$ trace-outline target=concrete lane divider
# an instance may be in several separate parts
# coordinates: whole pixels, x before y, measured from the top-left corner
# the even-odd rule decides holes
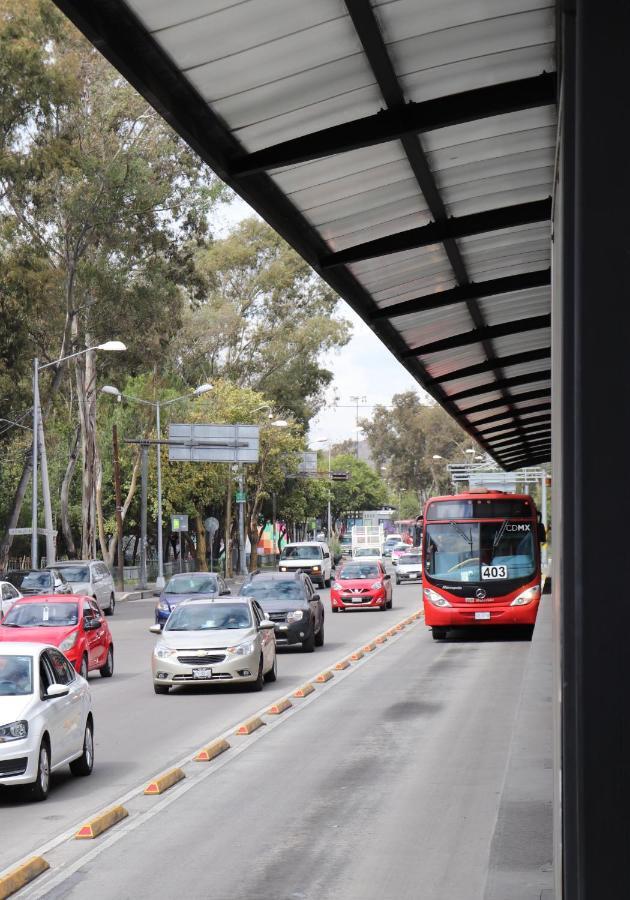
[[[267,714],[272,715],[278,715],[292,707],[291,701],[287,698],[283,698],[275,703],[267,710]]]
[[[397,633],[395,628],[392,628],[385,632],[385,633],[387,637],[394,637]]]
[[[363,658],[364,654],[362,650],[356,650],[351,654],[350,659],[353,661],[357,661]]]
[[[347,659],[340,661],[332,668],[337,671],[341,671],[346,669],[350,667],[350,661]]]
[[[148,784],[144,791],[144,795],[158,795],[163,793],[186,777],[185,774],[181,768],[173,768],[159,776]]]
[[[374,643],[377,644],[381,644],[385,643],[388,639],[386,635],[384,634],[375,638]]]
[[[365,645],[364,645],[362,649],[364,653],[368,653],[373,651],[377,648],[376,647],[374,643],[369,643]]]
[[[229,749],[230,745],[228,741],[224,739],[216,739],[209,744],[203,747],[194,757],[194,761],[204,762],[211,761],[219,755]]]
[[[16,893],[44,872],[48,870],[50,867],[47,861],[41,857],[34,856],[12,869],[3,876],[0,876],[0,900],[4,900]]]
[[[307,696],[312,693],[315,689],[311,683],[306,683],[299,688],[293,693],[293,697],[298,698],[303,698]]]
[[[235,735],[249,735],[264,725],[263,721],[258,717],[254,717],[240,724],[235,731]]]
[[[95,838],[125,818],[129,815],[128,811],[121,805],[117,805],[97,815],[82,826],[75,834],[75,839],[91,839]]]
[[[324,683],[330,680],[334,677],[334,672],[327,670],[319,674],[318,674],[314,680],[317,683]]]

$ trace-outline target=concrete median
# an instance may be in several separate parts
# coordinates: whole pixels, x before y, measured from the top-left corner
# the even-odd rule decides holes
[[[50,868],[48,862],[41,857],[33,857],[17,866],[3,876],[0,876],[0,900],[4,900],[16,893],[44,872]]]

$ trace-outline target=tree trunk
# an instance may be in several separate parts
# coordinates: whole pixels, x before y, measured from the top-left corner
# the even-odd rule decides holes
[[[80,436],[80,426],[78,426],[75,434],[61,488],[60,501],[60,507],[61,525],[67,551],[69,558],[76,558],[76,550],[69,518],[69,497],[70,487],[77,462]]]
[[[27,451],[20,480],[15,493],[12,507],[7,522],[7,529],[0,545],[0,570],[6,570],[13,538],[8,530],[17,527],[23,501],[32,473],[32,448]]]
[[[194,517],[195,527],[197,539],[196,544],[196,563],[199,571],[208,571],[206,552],[206,533],[204,524],[203,515],[197,512]]]

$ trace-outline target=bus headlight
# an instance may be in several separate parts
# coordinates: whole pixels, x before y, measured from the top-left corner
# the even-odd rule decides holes
[[[510,606],[524,606],[539,598],[540,594],[540,586],[534,586],[524,591],[520,594],[511,602]]]
[[[439,594],[431,589],[425,588],[424,591],[424,597],[430,602],[434,605],[438,607],[450,607],[451,605],[448,600],[447,600]]]

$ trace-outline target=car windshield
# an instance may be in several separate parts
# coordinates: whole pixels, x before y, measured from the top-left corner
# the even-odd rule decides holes
[[[216,577],[212,575],[202,574],[198,575],[189,575],[175,576],[170,580],[165,589],[165,594],[179,594],[214,593],[218,593],[218,583]]]
[[[37,590],[49,588],[53,582],[53,578],[51,573],[47,571],[30,571],[25,576],[21,582],[20,587],[21,590],[37,589]]]
[[[339,580],[347,580],[368,579],[377,577],[381,574],[376,564],[354,564],[344,566],[337,576]]]
[[[32,660],[31,656],[0,654],[0,696],[16,696],[33,694]]]
[[[264,579],[266,580],[256,580],[244,585],[240,594],[254,597],[261,602],[266,599],[271,598],[291,598],[297,600],[301,599],[303,595],[301,585],[294,581],[284,580]]]
[[[223,603],[203,604],[195,603],[179,605],[172,613],[165,627],[164,631],[197,631],[233,629],[245,629],[251,627],[251,619],[247,603],[233,604]]]
[[[78,625],[78,604],[74,602],[34,603],[25,603],[17,602],[9,611],[2,622],[2,626],[17,627],[57,627]]]
[[[89,566],[63,566],[62,573],[66,581],[73,583],[89,582],[90,578],[89,570]]]
[[[421,561],[421,556],[414,554],[405,554],[400,560],[400,564],[407,565],[420,565]]]
[[[375,547],[360,547],[355,549],[354,553],[354,557],[376,557],[380,556],[380,552],[379,548]]]
[[[316,558],[318,559],[322,557],[322,548],[317,545],[301,545],[299,546],[288,546],[284,548],[281,553],[281,559],[311,559]]]
[[[530,522],[503,521],[475,523],[467,522],[453,522],[426,525],[425,570],[428,575],[447,581],[466,582],[479,582],[530,578],[535,572],[535,553],[532,526]]]

